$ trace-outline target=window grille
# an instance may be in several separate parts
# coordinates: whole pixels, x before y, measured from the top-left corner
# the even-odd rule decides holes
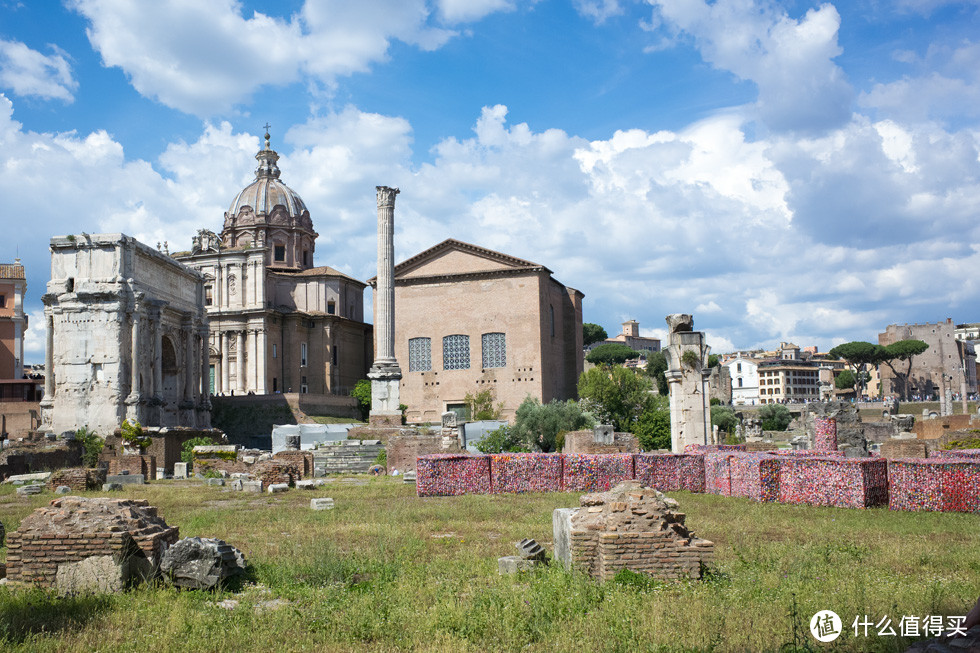
[[[482,335],[482,368],[497,368],[506,367],[506,342],[504,333],[487,333]]]
[[[431,343],[430,338],[419,337],[421,338],[412,338],[408,340],[409,348],[409,372],[416,372],[431,371]]]
[[[466,335],[452,335],[443,337],[443,356],[444,362],[443,366],[445,370],[464,369],[470,369],[470,364],[469,337]]]

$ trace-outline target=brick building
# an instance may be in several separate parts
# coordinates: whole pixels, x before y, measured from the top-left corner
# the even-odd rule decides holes
[[[449,239],[395,266],[395,354],[403,373],[400,390],[401,402],[408,406],[407,419],[413,422],[439,422],[442,411],[463,409],[465,395],[493,389],[497,402],[504,404],[503,417],[510,418],[527,395],[545,402],[576,397],[577,380],[583,369],[582,324],[582,293],[557,282],[548,267],[467,243]]]
[[[23,345],[24,335],[28,325],[28,318],[23,309],[23,302],[26,289],[26,280],[25,269],[18,258],[13,264],[0,264],[0,380],[22,379],[23,375],[24,360],[23,355]]]
[[[942,394],[945,380],[954,394],[964,391],[968,394],[977,393],[976,355],[972,341],[957,339],[957,327],[950,318],[942,322],[906,325],[889,325],[884,333],[878,333],[879,345],[888,345],[901,340],[916,339],[927,343],[930,348],[912,359],[912,367],[909,376],[909,396],[927,397],[933,395],[938,396]],[[894,374],[889,365],[881,364],[879,368],[882,395],[899,395],[900,389]],[[898,360],[896,367],[902,369],[906,364]]]

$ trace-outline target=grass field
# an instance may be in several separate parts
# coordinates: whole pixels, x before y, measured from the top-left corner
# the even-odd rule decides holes
[[[243,550],[252,565],[252,580],[235,592],[208,593],[147,586],[118,595],[58,598],[46,592],[0,587],[0,650],[7,651],[454,651],[664,651],[903,650],[911,641],[890,636],[855,637],[849,627],[856,614],[900,619],[902,615],[964,615],[980,593],[980,519],[977,515],[888,512],[757,504],[743,499],[673,492],[694,531],[716,543],[716,560],[705,581],[664,584],[631,577],[604,584],[552,567],[514,577],[497,576],[496,558],[515,553],[514,542],[529,536],[550,547],[552,509],[577,505],[578,494],[493,495],[418,499],[413,487],[391,478],[376,478],[357,485],[337,478],[314,494],[299,489],[276,495],[235,494],[222,488],[159,482],[141,487],[127,486],[122,495],[148,500],[184,536],[216,536]],[[20,498],[7,486],[0,489],[0,519],[11,532],[32,509],[46,504],[54,495]],[[844,619],[845,633],[833,645],[820,645],[809,635],[809,618],[819,609],[833,609]],[[333,496],[337,508],[316,513],[308,508],[310,496]],[[239,601],[233,610],[216,605],[225,600]]]

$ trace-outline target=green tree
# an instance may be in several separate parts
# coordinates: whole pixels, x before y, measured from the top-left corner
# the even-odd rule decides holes
[[[792,420],[792,416],[788,408],[781,404],[766,404],[759,409],[758,416],[762,422],[762,426],[763,430],[776,431],[785,431]]]
[[[600,342],[609,338],[604,328],[599,325],[592,323],[583,323],[583,346],[587,347],[593,343]]]
[[[720,431],[730,435],[734,433],[739,421],[732,407],[719,405],[714,405],[710,407],[711,422],[712,426],[718,426]]]
[[[668,384],[666,378],[665,373],[668,368],[668,365],[665,354],[661,351],[648,354],[647,359],[646,373],[655,380],[659,394],[666,397],[669,393]]]
[[[76,430],[75,439],[80,442],[84,448],[83,459],[83,464],[87,467],[95,467],[98,463],[98,459],[104,445],[104,439],[100,437],[92,430],[87,425]]]
[[[835,387],[841,390],[847,390],[854,389],[857,382],[857,378],[854,373],[849,370],[845,369],[838,374],[834,379]]]
[[[852,366],[857,373],[856,380],[856,393],[859,398],[864,394],[863,380],[867,375],[866,371],[868,366],[877,365],[881,358],[881,347],[865,341],[854,341],[835,346],[827,353],[832,357],[844,360]]]
[[[929,345],[923,341],[914,339],[898,341],[880,348],[879,360],[890,368],[898,381],[900,400],[906,401],[908,396],[908,378],[911,372],[913,357],[927,351]],[[900,371],[892,362],[902,361],[906,363],[904,369]]]
[[[719,365],[721,361],[721,356],[716,354],[710,354],[708,358],[708,368],[710,369],[715,367]]]
[[[646,451],[657,449],[671,449],[671,439],[669,401],[667,396],[654,396],[633,425],[632,432],[636,435],[642,449]]]
[[[584,413],[579,404],[571,400],[566,401],[554,400],[547,404],[541,404],[539,400],[529,396],[524,400],[515,413],[515,423],[512,429],[514,437],[521,441],[529,450],[539,450],[543,452],[552,452],[558,449],[560,437],[566,432],[592,427],[594,423],[592,417]]]
[[[503,426],[488,433],[476,446],[479,451],[486,454],[510,452],[524,452],[529,451],[527,443],[516,434],[513,427]]]
[[[372,402],[371,391],[371,381],[367,379],[362,379],[357,382],[351,392],[351,396],[357,399],[359,406],[362,421],[366,421],[369,416]]]
[[[197,446],[210,446],[218,444],[217,440],[207,437],[202,436],[198,437],[192,438],[184,442],[181,449],[181,461],[188,464],[193,465],[193,448]]]
[[[491,387],[474,394],[469,393],[464,396],[464,403],[466,404],[470,419],[477,421],[486,420],[499,420],[503,409],[504,403],[494,404],[496,397],[494,389]]]
[[[639,354],[624,344],[616,343],[607,343],[595,347],[586,357],[587,361],[596,365],[620,365],[627,360],[638,357]]]
[[[617,431],[631,431],[632,425],[651,404],[653,396],[650,392],[652,385],[649,378],[630,369],[616,366],[609,368],[599,367],[593,368],[581,374],[578,384],[578,393],[584,408],[603,423],[611,423]]]

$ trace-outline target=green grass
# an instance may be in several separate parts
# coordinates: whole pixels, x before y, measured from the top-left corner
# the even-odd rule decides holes
[[[340,417],[321,415],[308,415],[315,423],[322,424],[364,424],[364,422],[355,418],[345,417]]]
[[[155,584],[110,597],[57,598],[45,592],[0,587],[0,650],[8,651],[300,651],[762,651],[818,649],[808,630],[809,617],[820,609],[835,609],[848,627],[856,614],[888,615],[965,614],[980,592],[980,564],[976,556],[980,529],[976,515],[867,511],[765,504],[718,496],[674,492],[693,530],[716,543],[716,558],[704,582],[661,583],[625,574],[605,585],[554,566],[511,578],[496,575],[496,557],[515,554],[514,543],[529,536],[550,547],[552,509],[577,505],[578,494],[493,495],[418,499],[411,485],[379,477],[359,486],[335,480],[314,493],[295,490],[277,496],[234,493],[221,488],[159,483],[125,489],[122,495],[147,499],[182,536],[217,536],[242,549],[252,566],[251,580],[237,592],[180,592]],[[8,488],[0,489],[0,517],[10,530],[33,508],[47,504],[53,494],[18,499]],[[901,651],[911,642],[895,637],[857,637],[847,631],[830,650]],[[308,509],[310,496],[333,496],[336,509],[317,513]],[[215,605],[228,598],[240,603],[229,611]],[[265,605],[276,598],[284,602],[276,610]]]

